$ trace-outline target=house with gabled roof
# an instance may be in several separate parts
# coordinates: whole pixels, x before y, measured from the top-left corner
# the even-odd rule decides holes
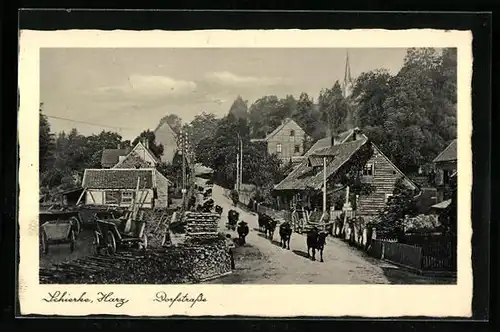
[[[168,163],[172,163],[177,151],[179,151],[178,140],[178,135],[166,121],[162,122],[154,131],[155,135],[155,143],[163,145],[163,153],[161,157],[161,161]]]
[[[138,142],[134,147],[126,156],[121,158],[117,164],[112,167],[115,168],[149,168],[156,167],[160,163],[160,159],[149,149],[149,144],[147,139]]]
[[[251,142],[265,142],[267,146],[267,150],[269,154],[275,154],[284,162],[299,160],[304,153],[304,143],[308,135],[293,119],[287,118],[276,128],[263,139],[252,139]]]
[[[124,158],[130,151],[130,150],[126,148],[121,148],[119,144],[116,149],[103,149],[101,157],[101,167],[104,168],[111,168],[114,166]]]
[[[142,169],[130,168],[113,168],[111,169],[85,169],[82,185],[85,191],[84,199],[86,204],[105,205],[114,206],[129,207],[137,196],[140,202],[143,202],[142,208],[168,207],[168,188],[172,183],[155,168]],[[136,189],[139,181],[139,190]]]
[[[326,168],[327,200],[328,207],[332,209],[336,208],[333,199],[335,193],[346,188],[340,182],[340,178],[351,170],[355,163],[360,161],[364,163],[361,176],[361,181],[371,185],[373,189],[370,193],[357,196],[354,207],[356,215],[362,217],[368,221],[377,215],[379,211],[383,209],[388,199],[393,193],[396,182],[399,178],[412,190],[419,191],[419,187],[397,168],[390,160],[373,142],[356,127],[340,141],[330,138],[312,147],[306,154],[303,161],[283,180],[274,187],[274,192],[284,204],[310,206],[315,197],[321,197],[324,184],[324,173]]]
[[[457,169],[457,140],[453,139],[449,144],[433,161],[435,169],[435,180],[437,191],[437,202],[439,203],[450,198],[446,196],[449,191],[449,186],[451,178],[456,175]]]

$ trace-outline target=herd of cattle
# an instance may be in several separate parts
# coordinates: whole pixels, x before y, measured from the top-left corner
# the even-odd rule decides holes
[[[324,231],[320,231],[316,226],[312,226],[307,230],[306,242],[308,250],[307,255],[314,261],[315,259],[316,251],[318,251],[320,255],[320,261],[324,263],[323,256],[324,246],[325,246],[328,233]],[[267,239],[273,240],[274,233],[278,224],[278,221],[263,213],[258,213],[258,221],[259,231],[263,233]],[[289,221],[283,220],[279,226],[280,246],[285,249],[290,249],[290,243],[293,231]]]
[[[316,251],[319,253],[321,262],[323,262],[323,253],[328,233],[324,231],[320,231],[315,225],[308,229],[306,239],[308,257],[312,260],[316,260]],[[227,229],[236,229],[240,244],[245,244],[249,229],[248,224],[244,221],[239,221],[239,213],[232,209],[228,211],[228,217]],[[263,233],[266,239],[273,241],[275,231],[278,224],[278,219],[275,219],[264,213],[257,213],[258,217],[258,223],[259,231]],[[292,226],[289,221],[281,220],[282,221],[279,225],[280,246],[284,249],[290,250],[290,243],[293,231]],[[201,205],[196,206],[196,211],[203,212],[210,212],[214,211],[220,215],[223,213],[223,208],[215,204],[214,199],[210,198]],[[190,204],[193,209],[195,204]]]

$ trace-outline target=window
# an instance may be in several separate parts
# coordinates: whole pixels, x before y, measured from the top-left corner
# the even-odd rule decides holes
[[[105,194],[104,198],[105,202],[103,203],[108,204],[119,204],[120,197],[119,194],[120,194],[119,191],[106,191]]]
[[[134,196],[134,192],[132,191],[126,191],[122,192],[122,199],[121,203],[124,204],[132,204],[132,203]]]
[[[291,137],[295,136],[295,130],[291,130],[290,132],[290,136],[293,136]]]
[[[390,197],[394,196],[392,195],[394,194],[385,194],[385,202],[387,203],[389,201]]]
[[[294,150],[295,153],[300,153],[300,145],[295,145]]]
[[[276,149],[277,153],[281,153],[282,151],[282,146],[279,142],[276,146]]]
[[[374,171],[374,167],[372,163],[368,163],[364,166],[363,171],[363,175],[366,176],[373,176]]]

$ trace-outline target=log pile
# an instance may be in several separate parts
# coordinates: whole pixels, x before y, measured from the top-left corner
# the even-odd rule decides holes
[[[40,268],[40,284],[164,284],[197,283],[231,273],[230,258],[225,246],[221,243],[209,245],[195,245],[175,246],[159,250],[151,250],[141,255],[137,253],[119,253],[113,256],[98,256],[81,258],[69,263],[56,264],[47,269]]]
[[[186,227],[187,235],[190,237],[200,237],[198,236],[207,237],[216,237],[218,234],[218,224],[220,219],[220,215],[215,213],[185,212]]]

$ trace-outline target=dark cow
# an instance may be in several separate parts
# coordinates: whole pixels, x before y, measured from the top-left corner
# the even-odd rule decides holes
[[[277,225],[277,221],[267,216],[269,219],[266,225],[266,238],[269,238],[272,242],[274,234]]]
[[[223,208],[221,206],[217,205],[215,207],[215,212],[219,214],[220,215],[222,215],[223,211]]]
[[[260,213],[258,213],[258,221],[259,231],[262,232],[266,232],[267,229],[267,225],[270,219],[267,215]]]
[[[242,245],[246,243],[246,239],[245,239],[249,232],[249,228],[247,223],[243,221],[242,221],[238,223],[237,231],[239,238],[240,244]]]
[[[279,231],[280,237],[280,245],[285,249],[290,249],[290,242],[292,234],[292,229],[290,223],[286,220],[284,223],[280,225]]]
[[[213,211],[212,210],[214,206],[214,200],[212,199],[210,199],[206,201],[203,203],[202,209],[202,213],[203,212],[209,213]]]
[[[328,234],[325,232],[321,232],[315,227],[312,228],[312,229],[307,232],[307,237],[306,241],[308,249],[308,257],[310,257],[314,262],[315,260],[315,254],[316,250],[318,250],[320,254],[320,261],[324,263],[323,257],[323,253],[324,247],[326,243],[326,238]],[[312,256],[310,255],[310,251],[312,248]]]

